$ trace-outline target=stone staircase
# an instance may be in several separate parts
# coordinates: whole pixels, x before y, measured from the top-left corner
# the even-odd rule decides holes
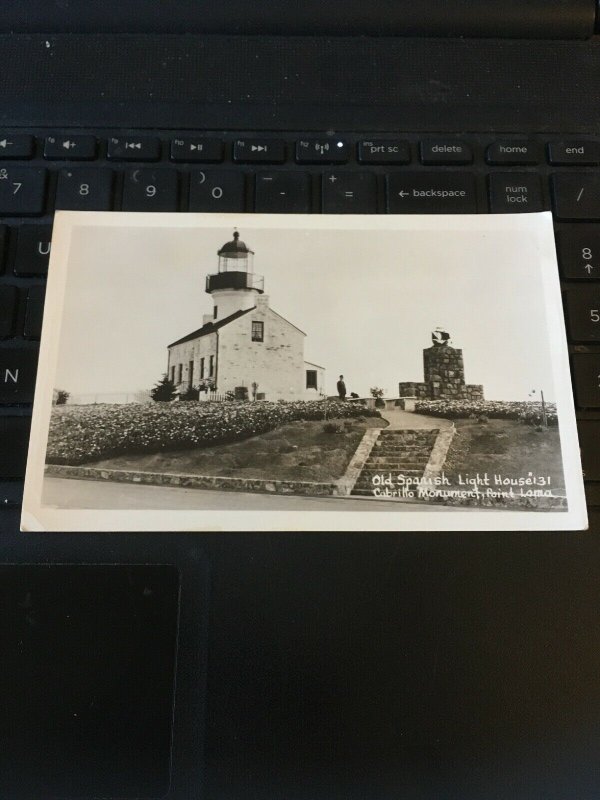
[[[399,429],[387,430],[383,429],[378,436],[351,492],[352,495],[372,497],[374,485],[372,479],[376,475],[391,476],[395,484],[398,473],[414,479],[421,478],[428,463],[433,446],[439,433],[439,429]]]

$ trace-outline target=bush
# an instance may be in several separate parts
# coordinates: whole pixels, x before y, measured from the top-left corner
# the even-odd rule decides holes
[[[166,374],[164,374],[160,381],[153,388],[150,393],[153,400],[159,402],[169,402],[174,399],[176,392],[176,385],[170,380]]]
[[[179,399],[183,401],[195,401],[199,400],[200,389],[195,387],[189,387],[185,392],[181,393]]]
[[[323,420],[329,417],[354,418],[380,415],[350,401],[325,401],[263,402],[259,403],[237,402],[191,402],[113,405],[108,404],[54,407],[51,418],[46,459],[47,463],[75,465],[124,454],[147,453],[208,446],[236,441],[273,430],[286,423],[299,420]]]
[[[532,425],[538,425],[542,423],[542,408],[540,402],[510,401],[481,401],[459,400],[422,400],[415,403],[415,412],[429,416],[456,419],[466,418],[487,421],[491,419],[510,419],[520,421]],[[546,418],[549,426],[556,426],[558,421],[555,403],[546,403]]]
[[[323,431],[328,434],[338,434],[343,433],[343,428],[339,423],[327,422],[323,427]]]

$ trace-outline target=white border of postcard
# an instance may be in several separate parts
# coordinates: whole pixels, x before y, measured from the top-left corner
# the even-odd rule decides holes
[[[440,216],[395,215],[353,216],[214,214],[165,214],[73,212],[57,211],[55,220],[31,433],[21,526],[22,531],[174,531],[380,531],[582,530],[587,528],[587,515],[573,400],[551,213],[506,215]],[[252,229],[279,228],[326,230],[333,225],[340,229],[364,229],[367,233],[388,230],[431,232],[446,231],[505,232],[508,238],[515,231],[526,232],[536,243],[548,320],[551,351],[554,355],[554,376],[568,510],[539,512],[503,510],[464,511],[439,507],[416,512],[401,508],[397,511],[322,511],[144,510],[95,510],[57,509],[41,505],[46,448],[52,403],[52,394],[59,350],[60,332],[72,234],[76,227],[106,227],[108,235],[111,228],[166,228],[179,229],[243,226],[249,237]]]

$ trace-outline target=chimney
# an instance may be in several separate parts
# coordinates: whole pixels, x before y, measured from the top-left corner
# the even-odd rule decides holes
[[[213,322],[214,318],[214,314],[204,314],[202,318],[202,324],[203,326],[211,322]]]
[[[266,313],[269,307],[269,296],[263,294],[256,297],[255,303],[257,311],[261,313]]]

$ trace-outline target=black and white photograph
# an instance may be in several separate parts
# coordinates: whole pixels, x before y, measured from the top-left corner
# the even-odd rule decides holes
[[[508,529],[585,527],[585,510],[550,215],[479,217],[239,215],[58,213],[56,221],[34,409],[35,435],[30,449],[23,519],[24,530],[87,529],[102,526],[117,530],[165,528],[197,530],[240,529]]]

